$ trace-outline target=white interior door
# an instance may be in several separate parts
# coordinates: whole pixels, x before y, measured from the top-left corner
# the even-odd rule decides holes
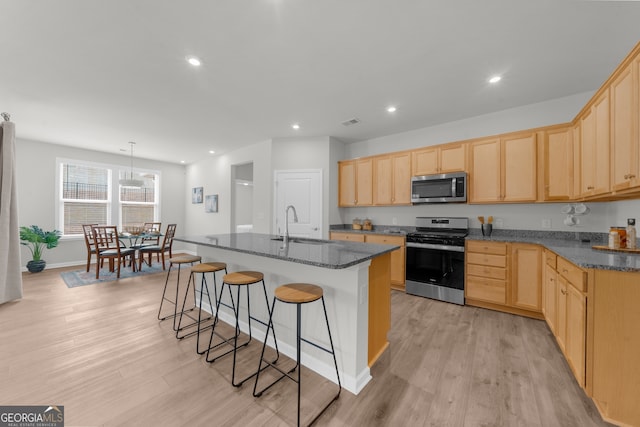
[[[294,206],[297,213],[298,222],[293,222],[293,212],[289,210],[289,222],[288,227],[290,236],[317,238],[322,238],[322,170],[276,170],[275,175],[274,232],[279,235],[283,235],[285,231],[285,208],[290,205]]]

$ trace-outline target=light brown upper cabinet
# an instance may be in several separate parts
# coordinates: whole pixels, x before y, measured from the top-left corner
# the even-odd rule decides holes
[[[410,152],[405,152],[388,155],[375,157],[373,159],[373,205],[407,205],[411,203],[411,156]]]
[[[573,145],[573,128],[569,125],[557,128],[544,130],[539,133],[541,143],[539,147],[542,151],[541,156],[543,163],[542,183],[541,196],[544,201],[553,201],[570,200],[573,194],[574,178],[574,173],[573,166],[574,162]]]
[[[581,124],[581,174],[580,197],[590,197],[608,193],[610,189],[610,166],[609,161],[610,157],[609,134],[610,129],[609,92],[608,87],[595,100],[579,119]]]
[[[473,142],[470,144],[471,156],[469,203],[519,202],[534,202],[537,198],[537,140],[535,131],[503,135],[498,138],[490,138]]]
[[[624,68],[612,82],[610,86],[611,106],[611,191],[621,191],[640,186],[639,161],[639,135],[638,123],[640,116],[638,101],[639,86],[638,75],[638,67],[640,59],[636,59]]]
[[[573,124],[572,131],[573,164],[573,188],[572,197],[574,199],[580,195],[581,191],[581,134],[580,130],[581,128],[581,124],[579,120]]]
[[[448,144],[435,147],[429,147],[412,152],[412,176],[417,176],[462,171],[466,171],[466,156],[467,144]]]
[[[342,207],[372,205],[373,199],[373,187],[372,183],[373,171],[373,163],[372,158],[359,159],[339,162],[339,206]]]
[[[501,144],[499,138],[489,138],[491,139],[482,140],[471,143],[470,150],[471,162],[468,193],[468,199],[470,203],[488,203],[501,201],[502,194],[501,181]]]

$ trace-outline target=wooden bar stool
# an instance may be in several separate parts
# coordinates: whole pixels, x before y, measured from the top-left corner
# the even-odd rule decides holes
[[[196,348],[198,354],[203,354],[206,350],[201,351],[199,344],[200,332],[211,327],[211,325],[201,329],[201,324],[213,318],[212,314],[203,320],[202,318],[202,307],[204,292],[206,294],[211,312],[213,312],[214,306],[210,297],[210,293],[206,278],[206,273],[211,273],[213,277],[213,287],[214,299],[217,305],[218,298],[215,272],[223,271],[227,274],[226,263],[218,262],[207,262],[191,266],[190,275],[185,292],[181,311],[180,312],[178,324],[176,331],[176,339],[182,339],[197,334],[197,339]],[[187,312],[185,312],[185,307],[190,286],[193,282],[194,301],[195,301],[197,292],[195,275],[199,273],[202,274],[200,288],[200,294],[198,315],[197,319],[193,317]],[[197,325],[197,330],[181,335],[180,332]],[[186,325],[182,325],[183,316],[190,318],[193,322]]]
[[[338,399],[341,391],[341,386],[336,357],[331,335],[323,292],[323,290],[320,286],[304,283],[292,283],[280,286],[276,288],[269,319],[267,331],[267,336],[264,341],[260,362],[256,375],[253,393],[254,397],[260,397],[262,393],[274,385],[282,379],[286,377],[297,383],[298,387],[297,404],[297,424],[300,425],[301,369],[300,361],[301,351],[301,341],[302,341],[328,353],[332,354],[336,372],[338,386],[338,392],[327,404],[313,419],[309,424],[313,424],[320,416],[332,403]],[[276,300],[290,304],[296,304],[297,314],[296,337],[296,365],[290,370],[285,372],[271,362],[264,360],[264,354],[270,327],[274,332],[274,342],[276,342],[275,333],[273,327],[273,316]],[[330,350],[306,339],[301,336],[301,305],[313,302],[321,299],[331,348]],[[269,366],[275,369],[282,374],[282,375],[258,392],[257,389],[260,373]],[[297,369],[298,371],[297,379],[290,374]],[[262,366],[263,362],[267,363],[264,368]]]
[[[213,322],[211,334],[207,351],[206,361],[212,363],[229,353],[233,353],[232,384],[235,388],[241,386],[244,382],[257,374],[253,373],[240,381],[236,382],[235,377],[237,350],[248,345],[252,341],[251,321],[252,319],[266,326],[268,324],[251,315],[250,302],[250,294],[248,286],[262,282],[266,306],[271,318],[271,313],[263,273],[255,271],[238,271],[240,272],[229,273],[224,276],[220,296],[216,303],[216,309],[215,318]],[[220,305],[225,286],[229,288],[235,320],[235,332],[233,336],[227,338],[216,332],[216,326],[218,322]],[[238,339],[240,335],[239,315],[240,307],[240,292],[242,288],[245,288],[247,299],[247,317],[249,329],[249,337],[246,342],[239,344]],[[211,357],[214,350],[226,344],[232,347],[231,349]],[[231,291],[231,285],[237,288],[235,304],[233,300],[233,295]],[[213,346],[214,339],[217,335],[222,341]],[[270,363],[276,363],[279,354],[276,342],[276,359]],[[265,335],[265,342],[268,335],[268,329]]]
[[[180,256],[169,258],[170,265],[167,274],[160,306],[158,313],[158,320],[162,321],[169,318],[173,318],[173,328],[175,332],[177,329],[177,325],[176,321],[178,314],[178,301],[179,293],[180,275],[181,265],[186,264],[192,264],[196,262],[201,262],[201,256],[186,255]],[[174,264],[178,266],[177,275],[175,296],[175,300],[170,300],[166,295],[170,274]],[[174,313],[163,317],[161,315],[162,308],[165,301],[174,305]],[[189,310],[195,309],[195,306]]]

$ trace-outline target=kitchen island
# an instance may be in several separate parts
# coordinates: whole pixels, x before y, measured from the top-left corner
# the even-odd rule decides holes
[[[228,271],[251,270],[263,272],[270,302],[275,288],[285,283],[304,282],[316,284],[323,287],[341,381],[344,388],[357,395],[370,380],[370,367],[388,346],[387,335],[390,328],[390,254],[397,246],[311,239],[291,238],[287,246],[274,235],[251,233],[232,233],[228,234],[175,237],[175,240],[196,245],[203,262],[214,261],[227,263]],[[273,316],[280,351],[290,357],[295,357],[295,309],[279,304]],[[329,342],[324,323],[321,304],[310,304],[303,309],[302,335],[327,347]],[[331,355],[309,345],[303,345],[301,358],[304,365],[331,380],[336,381]],[[261,287],[250,287],[252,315],[266,322],[269,316]],[[266,328],[257,322],[251,322],[253,336],[260,340],[264,337]],[[220,319],[233,325],[231,309],[221,307]],[[246,319],[246,303],[242,303],[240,319]],[[248,332],[248,324],[241,322],[241,330]],[[203,304],[205,310],[212,312],[213,308]]]

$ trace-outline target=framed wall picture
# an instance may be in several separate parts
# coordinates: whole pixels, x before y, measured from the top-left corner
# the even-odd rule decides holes
[[[203,203],[203,187],[196,187],[192,188],[192,203],[195,204]]]
[[[218,212],[218,196],[217,194],[215,195],[207,195],[205,198],[205,212],[209,213],[213,213]]]

